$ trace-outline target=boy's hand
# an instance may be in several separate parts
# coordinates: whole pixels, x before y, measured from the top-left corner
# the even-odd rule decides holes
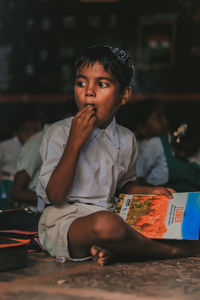
[[[118,191],[119,193],[136,194],[143,194],[160,195],[164,195],[168,198],[170,199],[173,198],[172,193],[173,193],[177,192],[173,189],[168,187],[155,186],[143,185],[139,185],[135,182],[129,182],[125,184],[125,186],[119,191]]]
[[[69,141],[78,147],[81,147],[84,143],[93,129],[95,121],[96,121],[96,109],[94,105],[90,104],[91,105],[87,105],[75,115],[72,121],[72,124],[69,137]]]
[[[152,189],[151,194],[158,195],[164,195],[168,197],[170,199],[174,198],[173,197],[172,193],[173,193],[177,192],[171,188],[166,187],[168,188],[166,188],[158,186],[154,187],[152,187]]]

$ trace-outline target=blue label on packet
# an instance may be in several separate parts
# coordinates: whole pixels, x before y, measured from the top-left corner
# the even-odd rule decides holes
[[[188,196],[187,203],[184,215],[182,226],[182,238],[185,239],[199,239],[200,227],[200,193],[198,192],[191,192],[193,193],[189,193]]]

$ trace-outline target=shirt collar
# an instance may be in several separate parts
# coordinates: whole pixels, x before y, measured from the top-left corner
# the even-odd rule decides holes
[[[95,127],[92,132],[89,139],[93,138],[94,137],[98,134],[102,134],[104,133],[107,137],[113,144],[114,145],[119,149],[119,138],[118,134],[116,121],[114,117],[113,119],[109,125],[104,129],[102,129]]]

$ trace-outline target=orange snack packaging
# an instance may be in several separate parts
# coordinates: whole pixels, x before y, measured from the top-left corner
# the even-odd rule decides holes
[[[142,195],[120,194],[114,212],[119,215],[134,229],[145,236],[154,239],[165,239],[188,240],[198,240],[200,232],[200,192],[192,192],[188,193],[173,193],[173,199],[169,199],[163,195]]]

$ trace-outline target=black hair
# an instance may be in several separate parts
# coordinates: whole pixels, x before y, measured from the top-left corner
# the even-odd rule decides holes
[[[120,86],[121,93],[126,87],[133,85],[134,75],[135,71],[131,57],[123,50],[106,45],[94,45],[96,46],[91,46],[83,50],[79,55],[77,59],[75,65],[77,71],[79,67],[86,65],[93,65],[96,61],[103,65],[105,71],[110,70],[114,76],[118,79]]]
[[[133,128],[131,129],[136,129],[138,125],[145,125],[150,116],[154,113],[153,112],[159,109],[161,110],[162,106],[162,104],[160,100],[152,98],[148,98],[140,101],[135,102],[133,108],[133,122],[132,124]]]
[[[128,128],[132,131],[137,131],[138,126],[141,125],[145,125],[148,119],[152,114],[154,111],[162,107],[162,104],[160,100],[152,98],[147,98],[149,99],[140,100],[136,102],[132,102],[125,106],[121,107],[117,116],[118,123]],[[118,115],[120,114],[121,116]]]

